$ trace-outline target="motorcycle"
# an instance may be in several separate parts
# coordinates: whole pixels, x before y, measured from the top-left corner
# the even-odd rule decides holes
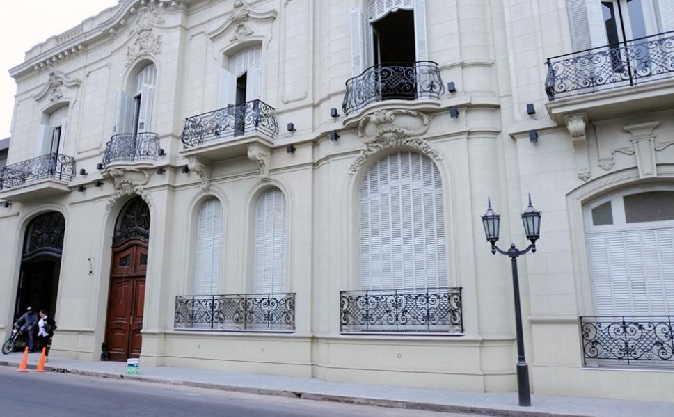
[[[26,331],[21,330],[20,326],[15,324],[13,328],[12,333],[7,340],[3,343],[2,348],[2,354],[8,354],[17,350],[23,350],[28,344],[28,335]]]

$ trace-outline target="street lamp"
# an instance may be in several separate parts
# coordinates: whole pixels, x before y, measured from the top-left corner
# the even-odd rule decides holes
[[[518,356],[518,362],[516,366],[518,387],[518,398],[520,406],[531,406],[528,368],[525,357],[521,311],[521,305],[518,280],[517,257],[536,250],[535,244],[540,235],[540,226],[541,212],[534,209],[529,195],[529,205],[521,215],[527,239],[532,243],[525,249],[519,251],[513,242],[508,250],[504,251],[497,247],[496,243],[499,239],[500,215],[493,211],[489,200],[488,210],[482,217],[486,240],[491,243],[491,254],[499,253],[511,257],[511,262],[516,320],[516,332]]]

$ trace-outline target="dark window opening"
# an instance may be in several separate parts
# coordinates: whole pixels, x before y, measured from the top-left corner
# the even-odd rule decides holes
[[[236,93],[235,102],[236,106],[235,119],[235,135],[243,135],[245,128],[245,110],[246,94],[247,74],[245,71],[243,74],[237,77],[236,84]]]
[[[137,136],[138,132],[143,130],[145,128],[140,123],[141,98],[140,93],[134,97],[134,117],[133,121],[134,131],[133,130],[134,137]]]
[[[413,11],[407,10],[399,10],[388,14],[380,20],[372,24],[374,61],[375,65],[375,78],[379,86],[381,100],[392,99],[407,99],[412,100],[416,98],[416,79],[414,62],[416,57],[414,30],[414,18]]]

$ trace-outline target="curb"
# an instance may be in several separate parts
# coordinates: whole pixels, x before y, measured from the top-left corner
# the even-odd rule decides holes
[[[45,371],[57,373],[66,373],[83,376],[136,381],[157,384],[177,386],[184,386],[232,392],[273,396],[278,396],[315,401],[325,401],[348,404],[430,411],[481,415],[497,417],[593,417],[582,414],[565,414],[543,411],[537,411],[522,409],[501,409],[495,408],[421,402],[372,398],[330,394],[321,394],[308,392],[290,391],[279,389],[260,388],[181,380],[164,379],[139,375],[129,376],[124,374],[82,370],[45,365]],[[13,367],[17,364],[4,361],[0,361],[0,366]],[[27,369],[35,369],[37,365],[28,365]]]

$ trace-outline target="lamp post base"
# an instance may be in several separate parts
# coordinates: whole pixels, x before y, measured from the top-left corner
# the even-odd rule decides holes
[[[518,388],[518,401],[520,406],[531,406],[530,389],[529,379],[528,368],[527,364],[521,362],[516,365]]]

